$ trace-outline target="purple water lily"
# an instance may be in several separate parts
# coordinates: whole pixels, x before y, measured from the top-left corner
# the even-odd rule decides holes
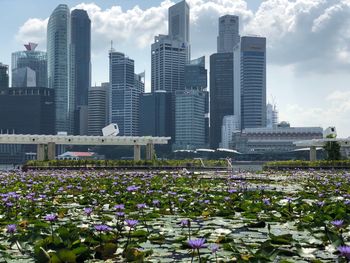
[[[345,258],[350,259],[350,246],[342,246],[338,247],[338,250],[342,256],[347,257]]]
[[[331,221],[331,224],[336,227],[339,228],[341,228],[343,226],[344,222],[344,220],[333,220],[335,221]]]
[[[180,221],[181,228],[182,227],[186,227],[190,225],[190,221],[188,219],[184,219]]]
[[[206,247],[205,242],[206,240],[204,238],[201,238],[197,239],[191,239],[188,241],[188,245],[193,249],[198,249]]]
[[[84,208],[84,213],[88,216],[90,216],[92,214],[93,210],[92,208]]]
[[[116,212],[116,216],[121,217],[125,216],[125,213],[121,211],[117,211],[119,212]]]
[[[216,253],[219,249],[219,245],[215,244],[212,244],[210,247],[210,249],[212,253]]]
[[[125,221],[126,225],[131,228],[133,228],[138,224],[138,220],[128,219],[126,220]]]
[[[143,209],[146,208],[146,204],[142,203],[141,204],[137,204],[137,208],[139,209]]]
[[[117,210],[124,210],[125,208],[124,204],[118,204],[113,207]]]
[[[112,230],[112,228],[106,225],[102,224],[98,225],[96,225],[94,226],[95,230],[99,231],[100,232],[107,232]]]
[[[49,214],[45,216],[45,220],[51,222],[53,222],[57,220],[57,215],[55,214]]]
[[[6,232],[12,234],[16,232],[17,228],[15,224],[9,224],[8,226],[7,224],[6,231]]]

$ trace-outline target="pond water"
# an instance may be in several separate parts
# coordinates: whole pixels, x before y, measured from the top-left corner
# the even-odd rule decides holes
[[[78,171],[51,171],[0,172],[0,229],[0,262],[154,262],[342,262],[346,262],[345,254],[338,253],[339,247],[350,244],[350,187],[350,174],[346,171],[311,171],[217,172],[156,171],[150,172],[124,171]],[[195,247],[189,240],[203,243]],[[138,220],[131,225],[131,219]]]

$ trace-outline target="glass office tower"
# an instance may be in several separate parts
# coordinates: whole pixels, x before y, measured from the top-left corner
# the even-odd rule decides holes
[[[23,87],[22,82],[23,84],[23,76],[20,74],[16,74],[16,72],[23,71],[24,68],[28,68],[35,72],[35,85],[33,86],[40,87],[47,87],[48,83],[47,82],[47,53],[42,51],[35,50],[38,44],[33,43],[29,43],[23,46],[27,49],[23,51],[19,51],[12,53],[12,87]]]
[[[75,87],[74,74],[71,73],[75,71],[72,63],[71,40],[70,28],[71,29],[70,11],[67,5],[61,4],[56,7],[56,8],[51,15],[48,22],[47,33],[48,84],[48,87],[55,90],[56,116],[56,123],[55,128],[56,132],[67,132],[73,134],[74,122]]]

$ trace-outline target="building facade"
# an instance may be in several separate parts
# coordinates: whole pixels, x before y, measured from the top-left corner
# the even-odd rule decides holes
[[[278,112],[276,106],[277,105],[273,105],[269,103],[268,103],[266,107],[266,127],[271,128],[276,127],[278,124]]]
[[[0,90],[0,133],[31,134],[54,134],[55,130],[55,111],[54,90],[40,87],[34,87],[28,88],[25,87],[21,88],[9,88]]]
[[[55,90],[56,122],[55,128],[56,132],[68,132],[68,134],[72,134],[74,130],[75,93],[74,68],[72,63],[71,40],[71,25],[70,12],[68,6],[60,3],[56,8],[51,15],[48,22],[47,33],[47,48],[48,70],[48,87]]]
[[[74,74],[75,98],[75,121],[74,132],[75,134],[86,135],[88,123],[87,122],[86,110],[88,103],[88,91],[91,84],[91,22],[87,13],[85,10],[76,9],[71,12],[71,38],[72,58],[72,62],[74,70]]]
[[[35,71],[28,67],[23,67],[25,68],[18,68],[12,71],[12,87],[36,87],[36,75]]]
[[[9,87],[9,81],[8,66],[4,64],[0,63],[0,89],[5,89]]]
[[[220,147],[222,148],[229,149],[232,138],[233,133],[239,131],[239,119],[234,115],[223,116],[223,121],[221,131],[222,132],[221,136],[221,140]]]
[[[108,125],[109,119],[109,97],[110,87],[109,83],[102,83],[101,86],[90,87],[88,95],[88,135],[102,135],[102,128]]]
[[[240,61],[240,69],[241,74],[240,81],[241,103],[241,129],[250,128],[266,127],[266,38],[260,37],[243,36],[241,39],[240,50],[241,54]]]
[[[239,132],[233,133],[231,148],[236,150],[242,153],[251,153],[282,152],[294,151],[296,147],[293,142],[301,140],[319,139],[323,138],[323,129],[320,127],[291,127],[288,125],[283,125],[279,127],[269,128],[247,128]]]
[[[139,103],[140,95],[144,90],[144,85],[142,87],[140,78],[136,77],[134,71],[134,60],[127,57],[122,53],[111,50],[109,54],[110,83],[111,87],[110,108],[110,123],[117,123],[119,127],[120,135],[129,136],[137,136],[139,133]]]
[[[183,46],[185,46],[186,52],[186,61],[187,63],[190,59],[190,11],[189,6],[185,0],[184,0],[170,7],[168,11],[168,33],[170,38],[182,42]]]
[[[160,35],[155,37],[155,41],[151,47],[151,88],[152,92],[159,90],[164,90],[168,92],[172,92],[178,90],[184,89],[185,84],[184,81],[185,76],[186,54],[186,48],[185,44],[181,41],[173,39],[171,37],[164,35]]]
[[[226,15],[219,18],[219,24],[218,28],[219,34],[217,38],[217,53],[231,53],[233,52],[233,48],[238,44],[240,40],[239,31],[239,17],[234,15]]]
[[[224,116],[229,115],[233,115],[234,111],[234,94],[233,61],[233,53],[216,53],[210,56],[210,136],[210,147],[214,149],[214,148],[218,148],[221,141],[221,131],[222,123]]]
[[[186,89],[196,89],[203,90],[207,88],[207,70],[205,67],[205,58],[204,56],[200,57],[201,58],[191,60],[185,67],[185,85]]]
[[[140,94],[140,112],[139,110],[140,118],[140,136],[156,136],[173,137],[172,131],[173,133],[172,108],[172,94],[169,92],[159,90],[151,93],[144,93]]]
[[[12,70],[11,68],[12,76],[12,87],[48,87],[47,62],[47,53],[42,51],[36,51],[37,44],[31,42],[25,45],[26,51],[20,51],[12,53]],[[34,71],[35,78],[34,82],[29,80],[31,79],[33,74],[29,77],[26,73],[24,69],[28,68],[32,71]]]
[[[199,148],[203,148],[205,145],[205,107],[206,97],[205,93],[200,90],[192,89],[187,90],[180,90],[175,92],[175,140],[174,149],[182,149],[193,150]]]

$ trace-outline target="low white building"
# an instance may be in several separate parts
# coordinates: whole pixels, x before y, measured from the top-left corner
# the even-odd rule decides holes
[[[294,142],[301,140],[323,139],[323,129],[320,127],[290,127],[288,123],[282,121],[277,127],[271,128],[248,128],[238,132],[235,132],[232,137],[232,142],[229,147],[243,153],[254,153],[277,152],[285,152],[292,151],[296,149]]]

